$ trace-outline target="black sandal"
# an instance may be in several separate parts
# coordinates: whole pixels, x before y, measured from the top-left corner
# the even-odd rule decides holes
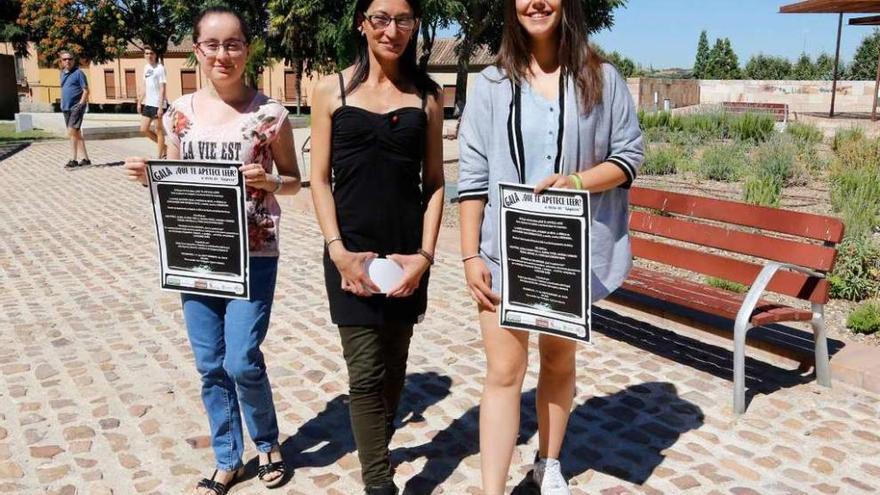
[[[287,469],[286,465],[283,459],[277,462],[272,462],[272,451],[267,453],[267,463],[258,466],[258,477],[267,488],[277,488],[284,480]],[[279,473],[280,475],[273,479],[267,481],[265,478],[268,474]]]
[[[214,473],[210,479],[204,478],[199,482],[196,488],[206,488],[212,491],[217,495],[226,495],[230,487],[235,481],[238,474],[238,470],[235,471],[231,480],[226,484],[214,480],[219,471],[215,469]]]

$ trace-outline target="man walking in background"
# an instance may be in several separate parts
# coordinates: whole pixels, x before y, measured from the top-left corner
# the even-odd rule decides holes
[[[158,144],[158,157],[165,158],[165,138],[162,119],[166,104],[166,74],[164,66],[158,63],[157,54],[147,45],[144,50],[146,64],[144,68],[144,85],[138,92],[138,112],[142,117],[140,131],[147,137]],[[156,121],[156,132],[151,129],[152,121]]]
[[[71,142],[72,158],[65,166],[69,168],[91,165],[81,130],[82,123],[87,106],[89,92],[87,79],[85,75],[76,65],[72,54],[68,51],[62,51],[60,55],[61,59],[61,109]],[[77,163],[77,158],[80,151],[83,159]]]

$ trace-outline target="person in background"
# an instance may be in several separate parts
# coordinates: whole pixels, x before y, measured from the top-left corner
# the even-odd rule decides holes
[[[142,117],[140,130],[144,135],[157,144],[159,157],[164,158],[166,153],[165,146],[165,135],[163,125],[163,115],[167,106],[166,93],[166,72],[164,66],[158,62],[158,58],[151,46],[145,46],[144,51],[145,60],[143,86],[139,87],[137,98],[137,111]],[[151,126],[154,121],[156,125],[156,131],[151,130]]]
[[[71,145],[72,157],[65,166],[69,168],[91,165],[81,128],[84,116],[87,109],[89,92],[87,78],[77,65],[74,57],[70,51],[64,50],[59,53],[61,69],[60,77],[61,95],[61,109]],[[77,158],[80,153],[83,159],[78,162]]]

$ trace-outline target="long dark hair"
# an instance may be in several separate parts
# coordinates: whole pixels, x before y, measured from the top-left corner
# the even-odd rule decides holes
[[[368,78],[370,69],[369,58],[369,48],[367,40],[358,29],[365,18],[367,10],[374,0],[357,0],[352,21],[352,36],[355,47],[355,57],[353,74],[345,89],[345,94],[349,95],[354,91]],[[419,33],[414,29],[412,37],[399,61],[400,73],[410,82],[415,85],[418,92],[425,95],[439,92],[439,87],[418,64],[417,47]],[[421,19],[422,11],[420,0],[406,0],[413,12],[415,19]]]
[[[562,20],[560,26],[560,40],[558,50],[559,61],[564,72],[574,77],[578,94],[583,112],[588,112],[602,100],[603,78],[601,65],[604,61],[589,45],[583,8],[580,0],[561,0]],[[518,20],[515,4],[517,0],[506,0],[503,34],[501,45],[495,64],[517,83],[526,79],[530,72],[530,64],[531,60],[528,34]]]

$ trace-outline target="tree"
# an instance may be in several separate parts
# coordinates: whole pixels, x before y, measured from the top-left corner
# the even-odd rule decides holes
[[[745,67],[744,71],[744,75],[747,79],[760,80],[781,80],[788,79],[792,71],[792,65],[786,58],[782,57],[766,56],[761,53],[750,58]],[[808,56],[806,61],[812,69],[812,64]]]
[[[791,79],[798,80],[815,80],[819,79],[818,69],[808,54],[802,53],[795,64],[792,67],[789,76]]]
[[[833,78],[834,58],[826,53],[822,53],[817,58],[815,63],[816,77],[817,80],[830,80]],[[844,73],[844,67],[842,63],[839,69],[839,73]]]
[[[0,41],[12,43],[16,55],[27,57],[28,55],[27,47],[28,37],[27,31],[17,23],[22,8],[20,0],[2,0],[0,3]]]
[[[609,63],[613,65],[624,78],[634,77],[639,74],[640,70],[634,61],[616,51],[611,52],[610,54],[605,52],[602,48],[597,45],[593,44],[592,47],[597,53]]]
[[[700,34],[693,71],[694,78],[699,79],[705,78],[710,55],[710,51],[707,33],[704,29]]]
[[[284,60],[294,70],[297,87],[297,94],[301,94],[301,82],[303,74],[309,75],[314,71],[333,72],[348,61],[349,54],[344,53],[343,47],[350,38],[350,25],[351,7],[344,2],[330,2],[322,0],[270,0],[269,5],[269,26],[268,49],[270,56]],[[297,101],[297,113],[301,113],[301,100]]]
[[[880,53],[880,29],[875,28],[872,33],[863,39],[855,54],[854,58],[847,72],[846,77],[851,80],[875,80],[878,61],[878,53]]]
[[[18,25],[29,34],[30,38],[37,41],[39,60],[43,65],[51,65],[57,60],[59,51],[68,50],[76,57],[100,63],[116,58],[125,50],[125,40],[119,35],[123,27],[124,21],[116,17],[116,12],[111,3],[103,0],[56,0],[51,2],[42,0],[22,0]]]
[[[142,50],[148,45],[160,59],[164,58],[169,42],[178,43],[184,36],[178,28],[177,21],[174,17],[173,2],[169,0],[117,0],[112,2],[104,2],[112,5],[108,8],[115,10],[115,17],[122,20],[122,24],[118,24],[119,29],[117,36],[121,38]]]
[[[738,62],[738,58],[731,46],[729,39],[725,38],[723,39],[717,39],[710,53],[705,77],[709,79],[737,79],[741,76]]]

